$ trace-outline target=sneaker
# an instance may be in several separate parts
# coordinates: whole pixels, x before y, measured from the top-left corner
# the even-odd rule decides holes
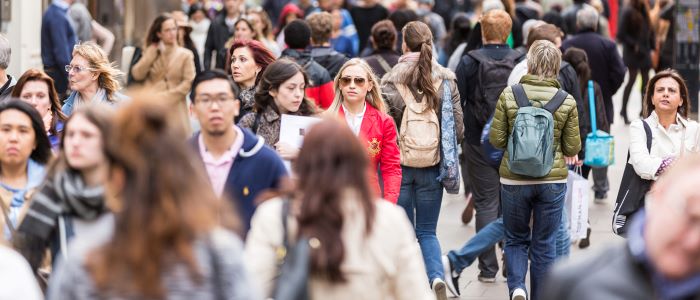
[[[436,279],[433,279],[432,285],[431,287],[436,296],[436,300],[447,300],[446,288],[446,284],[443,280],[439,278],[435,278]]]
[[[454,271],[453,266],[448,256],[444,255],[442,257],[442,261],[447,287],[452,294],[457,297],[461,296],[459,289],[459,284],[458,282],[461,275]]]
[[[516,288],[513,292],[511,296],[511,300],[527,300],[527,294],[524,289],[520,288]]]
[[[474,203],[472,200],[472,193],[469,193],[466,197],[467,205],[464,210],[461,216],[462,223],[466,225],[470,223],[473,217],[474,213]]]
[[[479,274],[478,279],[477,277],[478,281],[485,283],[495,283],[496,281],[495,275],[494,277],[488,277],[480,275]]]

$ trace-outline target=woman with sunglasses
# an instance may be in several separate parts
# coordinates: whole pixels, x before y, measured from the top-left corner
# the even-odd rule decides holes
[[[127,98],[126,96],[118,92],[120,88],[120,84],[117,78],[123,74],[110,63],[107,55],[102,48],[93,42],[87,42],[87,43],[76,45],[73,50],[73,58],[70,65],[65,66],[65,70],[68,74],[69,84],[70,89],[73,91],[65,101],[62,107],[62,112],[67,116],[71,115],[75,107],[92,103],[105,103],[113,105]]]
[[[279,141],[282,114],[309,116],[316,114],[316,108],[313,102],[305,97],[305,89],[309,82],[308,78],[302,67],[289,59],[280,59],[269,65],[264,71],[255,95],[255,111],[244,115],[238,125],[249,129],[258,135],[264,138],[266,144],[275,148],[283,159],[289,160],[295,158],[299,150]]]
[[[440,245],[436,235],[436,230],[443,194],[442,184],[437,179],[440,174],[440,163],[446,159],[455,160],[455,147],[447,148],[443,146],[455,146],[450,140],[460,143],[463,137],[464,127],[459,93],[453,72],[438,65],[432,54],[433,44],[432,33],[427,25],[418,21],[413,21],[404,26],[402,44],[403,54],[392,70],[382,78],[382,88],[389,106],[390,113],[399,127],[399,149],[401,153],[402,180],[398,204],[403,207],[415,227],[415,231],[421,248],[430,283],[438,299],[446,299],[446,288],[442,263]],[[441,113],[444,106],[452,105],[450,114]]]
[[[401,186],[401,176],[400,155],[397,143],[397,131],[393,120],[387,113],[387,108],[381,96],[379,83],[369,65],[363,59],[355,58],[344,63],[334,81],[335,98],[329,109],[331,113],[336,114],[346,121],[354,134],[360,138],[370,157],[371,168],[370,177],[372,185],[376,192],[383,192],[383,198],[393,203],[397,202]],[[380,189],[377,170],[381,171],[383,189]]]

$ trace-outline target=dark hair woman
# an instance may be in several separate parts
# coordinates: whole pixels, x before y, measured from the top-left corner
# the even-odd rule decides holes
[[[136,80],[144,80],[144,86],[156,92],[160,97],[155,97],[153,101],[159,101],[167,103],[167,109],[179,119],[175,125],[188,137],[191,132],[191,126],[186,101],[186,95],[190,92],[191,84],[196,75],[194,60],[194,54],[190,50],[178,45],[177,39],[178,33],[177,24],[170,14],[161,14],[154,20],[149,29],[144,45],[145,49],[141,58],[131,69],[132,77]]]
[[[395,49],[397,37],[397,31],[392,22],[388,20],[384,20],[376,23],[371,29],[370,43],[373,50],[370,56],[363,58],[371,67],[377,78],[381,79],[383,75],[390,71],[398,62],[400,55]]]
[[[314,103],[305,97],[305,90],[309,83],[308,77],[302,67],[292,60],[283,58],[269,65],[263,74],[255,95],[255,112],[244,116],[237,125],[250,129],[256,134],[264,138],[266,144],[275,148],[283,159],[293,159],[299,150],[284,143],[278,143],[279,139],[282,114],[288,114],[306,116],[310,116],[317,113]]]
[[[48,295],[48,299],[67,299],[120,298],[175,299],[255,299],[243,267],[241,241],[232,233],[217,227],[221,219],[228,216],[206,180],[206,174],[193,157],[192,151],[181,138],[181,133],[174,124],[163,104],[154,100],[152,95],[136,95],[133,101],[119,111],[115,117],[106,150],[109,166],[106,188],[109,196],[107,204],[114,214],[114,225],[101,233],[102,239],[76,239],[74,250],[54,274]]]
[[[71,116],[66,123],[58,157],[49,168],[48,175],[41,189],[33,196],[28,215],[18,228],[18,238],[13,241],[17,248],[27,259],[35,272],[44,261],[47,247],[51,252],[52,263],[56,263],[58,255],[68,253],[67,244],[74,236],[86,234],[93,238],[89,233],[113,221],[104,204],[104,182],[107,175],[107,160],[105,154],[105,145],[111,124],[111,111],[105,107],[92,105],[79,108]]]
[[[334,119],[328,119],[312,127],[305,137],[304,143],[293,167],[298,179],[298,189],[287,199],[272,199],[262,203],[256,210],[246,244],[246,263],[265,299],[271,296],[278,270],[277,250],[283,246],[283,235],[290,235],[290,240],[295,240],[296,234],[284,231],[282,213],[285,206],[289,208],[286,220],[298,235],[309,239],[313,247],[310,258],[309,295],[311,299],[434,299],[425,283],[424,269],[411,227],[402,211],[390,203],[375,198],[367,177],[368,157],[364,146],[348,126]]]
[[[435,179],[439,177],[441,159],[455,159],[451,154],[442,154],[442,140],[456,139],[459,144],[463,137],[464,127],[459,93],[453,72],[440,66],[433,58],[432,33],[427,25],[418,21],[407,23],[403,30],[403,55],[396,66],[382,78],[382,89],[387,101],[390,114],[399,128],[399,149],[401,153],[402,181],[398,204],[405,209],[410,221],[421,220],[414,223],[417,236],[423,255],[427,270],[429,280],[438,297],[446,297],[440,246],[436,236],[436,229],[443,193],[443,188],[440,181]],[[417,128],[418,122],[410,122],[418,112],[426,115],[431,125]],[[452,106],[451,115],[441,113],[443,104]],[[446,126],[441,128],[439,124],[454,122],[454,126]]]
[[[254,99],[255,92],[263,73],[269,65],[275,61],[275,57],[261,42],[254,40],[235,40],[229,49],[227,60],[227,73],[231,74],[234,81],[241,91],[238,98],[241,102],[241,111],[239,115],[241,118],[253,110],[255,102]]]
[[[37,69],[29,69],[20,77],[12,92],[12,97],[20,99],[32,105],[38,111],[44,122],[44,126],[53,149],[57,149],[60,141],[60,133],[62,132],[66,117],[61,110],[61,105],[58,98],[58,95],[54,87],[53,79],[43,72]]]
[[[29,104],[19,100],[7,100],[0,103],[0,206],[2,213],[0,217],[1,234],[7,239],[11,238],[14,232],[26,213],[29,199],[35,188],[40,185],[45,175],[45,166],[52,154],[50,145],[42,118],[36,110]]]

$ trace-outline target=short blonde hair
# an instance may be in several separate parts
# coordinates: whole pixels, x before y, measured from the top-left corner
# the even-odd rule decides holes
[[[366,72],[368,84],[372,84],[372,90],[367,93],[366,99],[373,107],[382,112],[387,113],[387,108],[381,95],[379,81],[369,65],[362,59],[358,58],[352,58],[343,65],[338,72],[334,80],[334,88],[335,94],[334,99],[328,110],[328,112],[335,114],[338,112],[344,100],[340,86],[340,79],[345,69],[351,66],[359,66]]]
[[[557,79],[561,61],[561,51],[551,42],[547,40],[537,40],[531,45],[527,55],[527,60],[528,74],[535,75],[541,80],[544,79]]]
[[[512,25],[512,21],[511,17],[508,13],[503,10],[491,10],[484,14],[481,20],[481,28],[483,39],[492,41],[495,40],[505,43],[511,31]]]
[[[93,42],[85,42],[74,47],[72,53],[73,57],[78,55],[87,60],[90,68],[95,72],[99,74],[98,79],[98,86],[106,91],[108,101],[114,101],[113,96],[121,87],[117,78],[123,75],[109,60],[107,55],[102,48]]]

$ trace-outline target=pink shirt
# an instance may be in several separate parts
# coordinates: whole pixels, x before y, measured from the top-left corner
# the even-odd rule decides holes
[[[220,197],[223,193],[226,180],[236,157],[243,144],[244,139],[242,130],[236,126],[232,126],[236,132],[236,138],[230,148],[223,155],[216,159],[209,153],[204,144],[203,138],[201,134],[199,136],[199,150],[215,193]]]

